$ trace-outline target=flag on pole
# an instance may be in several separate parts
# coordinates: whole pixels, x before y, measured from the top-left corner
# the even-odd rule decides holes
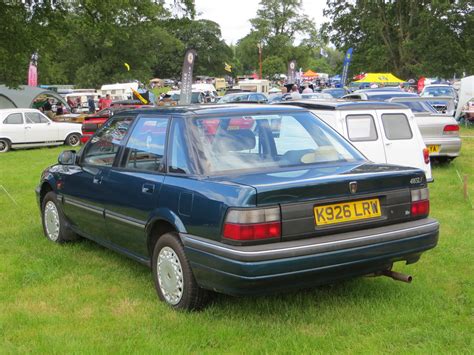
[[[192,91],[193,73],[193,69],[197,53],[194,49],[190,49],[186,51],[182,69],[181,89],[180,94],[179,105],[191,105]]]
[[[224,70],[228,72],[232,72],[232,66],[225,62],[224,64],[225,64]]]
[[[29,65],[28,76],[28,86],[36,86],[38,85],[37,64],[38,60],[38,56],[37,52],[36,52],[32,54]]]
[[[125,68],[126,66],[127,71],[130,71],[130,65],[128,63],[124,63]]]
[[[348,70],[352,57],[353,48],[352,47],[348,49],[344,58],[342,75],[341,76],[341,85],[344,86],[346,82],[348,74]]]

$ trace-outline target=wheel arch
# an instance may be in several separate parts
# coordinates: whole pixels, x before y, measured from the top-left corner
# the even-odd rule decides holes
[[[40,208],[42,208],[41,205],[42,206],[44,198],[48,192],[54,191],[54,190],[50,182],[48,181],[44,181],[41,185],[40,192],[40,196],[39,198],[40,204]]]
[[[187,233],[186,229],[183,223],[178,216],[171,211],[168,210],[164,211],[159,211],[162,213],[157,213],[154,217],[150,219],[146,226],[146,231],[147,245],[148,255],[151,257],[153,253],[153,249],[158,239],[163,235],[170,232],[181,233]]]

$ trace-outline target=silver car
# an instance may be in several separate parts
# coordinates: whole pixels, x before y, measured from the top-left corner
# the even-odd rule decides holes
[[[451,115],[438,113],[428,102],[433,98],[419,98],[397,97],[387,101],[404,104],[410,108],[414,114],[425,144],[430,151],[430,157],[435,158],[441,162],[448,162],[459,156],[461,148],[461,139],[459,135],[459,124]],[[455,103],[451,101],[451,106]]]

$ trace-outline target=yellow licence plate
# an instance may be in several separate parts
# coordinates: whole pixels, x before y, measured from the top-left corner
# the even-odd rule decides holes
[[[429,154],[430,153],[438,153],[440,150],[440,145],[428,145]]]
[[[319,226],[345,222],[367,219],[381,216],[381,212],[379,199],[371,199],[367,200],[361,200],[314,207],[315,223]]]

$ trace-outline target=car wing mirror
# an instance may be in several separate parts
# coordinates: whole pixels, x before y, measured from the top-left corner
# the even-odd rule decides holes
[[[76,155],[77,157],[76,151],[72,150],[66,150],[62,152],[61,152],[58,158],[58,163],[62,165],[74,165],[76,162]]]

